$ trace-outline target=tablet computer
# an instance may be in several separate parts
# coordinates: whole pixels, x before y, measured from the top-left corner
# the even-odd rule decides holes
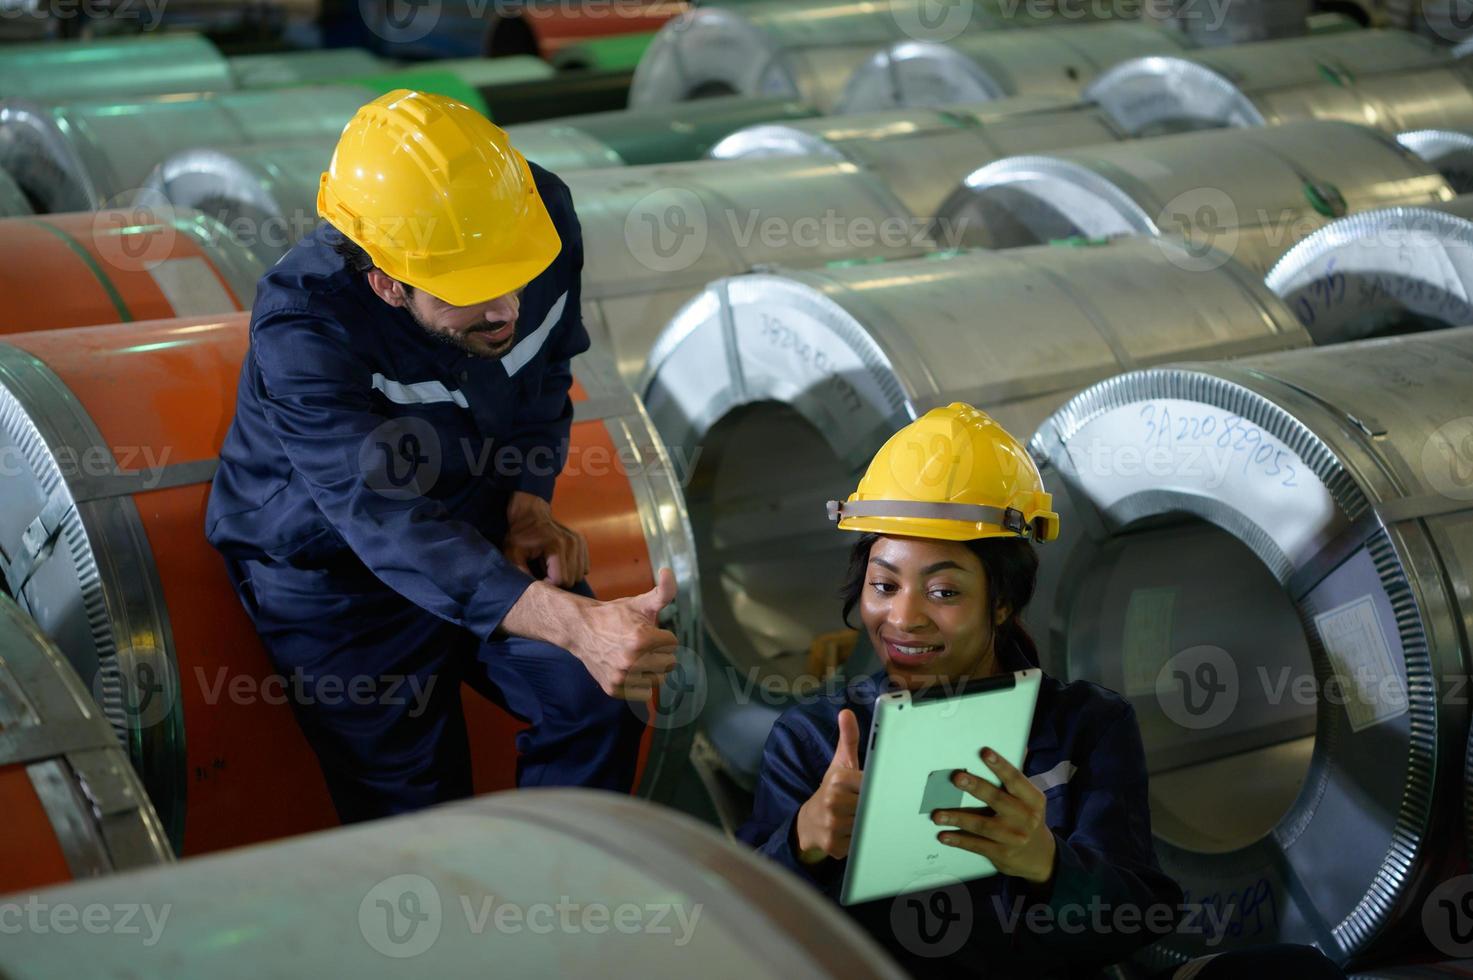
[[[952,884],[996,874],[996,867],[984,856],[941,843],[936,836],[947,828],[932,822],[930,813],[937,808],[979,807],[984,804],[951,783],[952,772],[962,768],[997,785],[999,781],[981,760],[980,750],[987,745],[1021,770],[1026,752],[1042,671],[1031,669],[974,680],[957,691],[893,692],[876,699],[851,846],[840,899],[846,905]]]

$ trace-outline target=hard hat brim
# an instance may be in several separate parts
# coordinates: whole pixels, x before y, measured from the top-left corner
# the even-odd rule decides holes
[[[453,306],[472,306],[508,294],[526,285],[547,269],[561,252],[562,244],[546,208],[540,206],[533,209],[524,222],[519,239],[525,244],[523,257],[515,261],[500,260],[487,264],[458,269],[436,276],[420,276],[404,281]]]

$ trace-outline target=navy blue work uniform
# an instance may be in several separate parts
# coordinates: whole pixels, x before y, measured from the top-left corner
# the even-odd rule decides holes
[[[385,304],[332,248],[340,233],[324,223],[286,254],[260,281],[233,424],[224,443],[207,511],[207,537],[225,555],[236,588],[279,672],[286,676],[299,721],[322,764],[339,816],[346,822],[399,813],[471,794],[471,768],[459,690],[464,681],[531,725],[517,737],[519,785],[577,785],[629,791],[643,725],[625,703],[605,695],[581,663],[563,649],[498,632],[503,618],[533,580],[501,554],[511,493],[527,491],[550,501],[566,456],[572,416],[570,359],[590,346],[580,313],[581,231],[566,184],[532,164],[533,177],[563,244],[558,257],[522,291],[514,346],[500,359],[476,358],[428,333],[403,309]]]
[[[1086,681],[1063,683],[1043,675],[1022,772],[1046,793],[1046,824],[1053,832],[1057,847],[1056,872],[1043,887],[1002,873],[942,890],[856,904],[845,909],[913,975],[1009,978],[1089,977],[1161,936],[1146,930],[1153,905],[1165,932],[1174,925],[1183,896],[1180,887],[1161,870],[1152,849],[1144,753],[1133,707],[1119,695]],[[883,671],[852,680],[844,689],[787,710],[775,725],[765,745],[752,817],[736,835],[838,901],[846,862],[830,859],[808,866],[798,860],[795,823],[798,810],[819,787],[838,743],[838,714],[846,706],[854,711],[861,735],[858,764],[864,769],[874,699],[893,689]],[[1031,666],[1020,650],[998,648],[1005,671]],[[1089,926],[1097,919],[1123,925],[1094,934]],[[966,796],[963,806],[983,806]],[[986,771],[979,755],[974,772]]]

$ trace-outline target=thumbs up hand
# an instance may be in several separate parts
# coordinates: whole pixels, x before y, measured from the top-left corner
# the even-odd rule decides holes
[[[839,737],[834,753],[819,788],[800,808],[795,821],[795,832],[801,861],[806,864],[817,864],[826,858],[841,859],[848,857],[862,776],[858,763],[859,727],[853,710],[845,708],[839,712]]]
[[[580,606],[580,615],[566,648],[582,662],[606,693],[631,701],[645,701],[651,696],[655,682],[676,665],[677,637],[657,624],[658,613],[676,598],[676,582],[670,569],[661,569],[655,587],[642,595],[603,602],[586,602]]]

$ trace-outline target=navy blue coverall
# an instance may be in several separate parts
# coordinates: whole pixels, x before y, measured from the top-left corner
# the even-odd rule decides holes
[[[581,231],[568,189],[556,176],[532,164],[536,184],[562,241],[561,254],[521,294],[515,344],[501,359],[476,358],[426,333],[405,310],[384,304],[331,247],[340,234],[324,223],[286,254],[260,281],[252,316],[250,349],[242,368],[235,419],[224,443],[207,511],[208,539],[225,555],[238,593],[279,672],[286,676],[299,722],[321,762],[336,807],[344,822],[390,815],[469,795],[472,772],[459,692],[463,681],[531,725],[517,737],[519,785],[581,785],[627,791],[632,783],[642,725],[625,703],[605,695],[581,663],[563,649],[498,632],[503,618],[533,580],[500,553],[512,491],[527,491],[550,501],[565,459],[572,416],[570,359],[590,346],[580,313]]]
[[[1152,849],[1144,752],[1133,707],[1119,695],[1086,681],[1063,683],[1045,673],[1021,771],[1046,793],[1046,823],[1057,842],[1056,874],[1045,887],[1031,886],[1021,878],[999,874],[940,891],[856,904],[845,909],[914,975],[1004,978],[1088,977],[1160,936],[1146,930],[1151,906],[1170,930],[1183,897],[1180,887],[1161,870]],[[846,862],[829,859],[812,866],[798,861],[795,831],[796,812],[819,788],[838,742],[838,713],[846,706],[855,712],[861,735],[858,764],[864,769],[874,698],[893,689],[882,671],[852,680],[844,689],[787,710],[774,726],[765,745],[752,816],[736,835],[838,901]],[[1006,671],[1031,666],[1020,650],[999,647],[999,660]],[[1088,927],[1097,919],[1122,925],[1094,935]],[[966,796],[962,806],[983,806]],[[974,772],[986,771],[979,756]],[[1134,907],[1116,918],[1114,910]]]

